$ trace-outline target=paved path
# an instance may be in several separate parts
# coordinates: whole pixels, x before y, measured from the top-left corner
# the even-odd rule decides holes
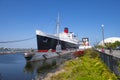
[[[115,56],[116,57],[120,58],[120,50],[112,50],[111,54],[109,50],[105,50],[105,53],[111,55]]]

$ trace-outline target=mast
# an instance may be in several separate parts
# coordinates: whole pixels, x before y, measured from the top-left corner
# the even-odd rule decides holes
[[[59,18],[59,14],[58,12],[57,22],[56,26],[57,30],[56,32],[59,38],[59,29],[60,25]]]
[[[60,25],[59,18],[59,12],[58,14],[56,27],[57,29],[56,33],[57,31],[58,41],[56,47],[56,53],[58,53],[58,55],[61,51],[61,46],[59,38],[59,29]]]

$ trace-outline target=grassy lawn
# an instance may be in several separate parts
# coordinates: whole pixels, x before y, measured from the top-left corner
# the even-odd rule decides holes
[[[60,73],[52,76],[50,80],[117,80],[117,78],[114,73],[111,72],[104,63],[100,60],[99,55],[100,54],[96,52],[91,49],[86,50],[84,51],[84,55],[78,57],[78,58],[65,62],[65,65],[62,70],[65,70]]]

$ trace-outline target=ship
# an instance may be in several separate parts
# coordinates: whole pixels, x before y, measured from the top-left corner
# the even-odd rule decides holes
[[[80,42],[76,36],[75,36],[73,32],[68,33],[70,32],[68,32],[68,28],[66,28],[65,27],[64,32],[58,34],[52,35],[47,34],[39,30],[36,30],[37,40],[38,53],[39,52],[49,52],[47,51],[51,49],[52,52],[55,52],[56,50],[56,48],[59,44],[61,46],[61,50],[76,49],[78,49],[79,45],[79,41]]]
[[[80,40],[78,38],[73,32],[69,32],[69,31],[68,27],[65,27],[63,32],[59,32],[59,26],[60,28],[59,24],[60,26],[59,21],[59,15],[58,17],[56,27],[56,34],[50,35],[52,34],[48,34],[40,30],[36,30],[37,44],[38,52],[48,52],[50,50],[53,52],[58,52],[56,51],[60,52],[58,51],[69,50],[78,49],[80,44]]]

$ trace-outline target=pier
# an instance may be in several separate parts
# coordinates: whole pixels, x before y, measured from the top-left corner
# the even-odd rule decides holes
[[[22,50],[20,51],[2,51],[1,50],[0,55],[3,54],[13,54],[20,53],[31,52],[28,50]],[[36,51],[35,50],[35,52],[36,52]]]

